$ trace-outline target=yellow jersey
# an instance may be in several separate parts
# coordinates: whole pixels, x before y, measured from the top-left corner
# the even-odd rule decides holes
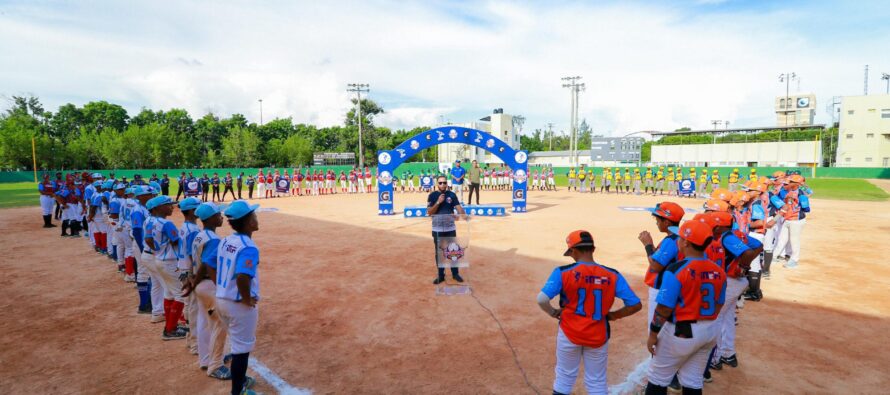
[[[667,175],[667,181],[674,181],[674,173],[672,169],[668,169],[666,173]]]
[[[711,177],[711,182],[717,184],[721,183],[720,182],[720,178],[719,174],[713,174]]]
[[[640,172],[635,172],[634,175],[634,180],[641,180],[642,176],[641,176]]]
[[[616,181],[621,182],[622,180],[622,176],[620,171],[615,171],[615,176],[614,176]]]
[[[582,169],[578,171],[578,179],[583,180],[586,178],[586,174],[585,170]]]
[[[729,175],[729,182],[733,184],[737,183],[739,179],[739,174],[734,172]]]
[[[708,180],[707,174],[705,173],[704,173],[700,175],[699,180],[700,183],[706,183]]]
[[[653,174],[651,170],[647,170],[645,174],[645,178],[648,180],[651,180],[653,178]]]
[[[758,180],[758,176],[755,174],[750,174],[749,176],[749,180],[752,181],[756,181]]]
[[[604,177],[608,180],[612,180],[613,179],[612,172],[610,171],[605,171],[604,173]]]
[[[570,179],[574,179],[576,176],[576,174],[574,170],[570,170],[568,174],[568,178]]]

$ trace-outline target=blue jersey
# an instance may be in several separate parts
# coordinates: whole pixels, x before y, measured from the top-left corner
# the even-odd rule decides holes
[[[462,185],[464,180],[460,177],[464,176],[466,172],[466,170],[461,167],[456,167],[451,170],[452,184]]]
[[[164,218],[155,217],[155,225],[152,229],[152,235],[154,243],[156,247],[155,256],[157,260],[174,260],[178,258],[178,249],[173,243],[180,244],[179,232],[174,223]]]
[[[679,252],[678,237],[672,234],[665,237],[659,244],[656,250],[650,257],[662,266],[666,267],[672,264],[678,260]],[[658,273],[648,268],[644,280],[647,285],[653,288],[658,288],[661,273]]]
[[[144,239],[146,240],[150,239],[154,240],[154,231],[155,227],[159,226],[156,220],[157,218],[153,216],[149,215],[145,220],[143,224],[143,231]],[[151,254],[155,253],[155,249],[151,247],[148,243],[145,243],[144,248],[144,252],[147,252]]]
[[[250,285],[250,295],[259,301],[260,294],[258,274],[257,270],[259,263],[259,251],[252,239],[244,235],[236,233],[221,241],[217,250],[217,282],[216,297],[234,301],[241,301],[241,296],[236,285],[236,277],[243,274],[251,278]]]

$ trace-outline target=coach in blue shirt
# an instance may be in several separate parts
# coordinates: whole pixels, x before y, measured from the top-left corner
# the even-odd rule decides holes
[[[460,201],[462,201],[463,195],[463,191],[464,177],[467,171],[461,167],[461,161],[457,160],[454,167],[451,170],[452,186],[456,195],[460,196]]]

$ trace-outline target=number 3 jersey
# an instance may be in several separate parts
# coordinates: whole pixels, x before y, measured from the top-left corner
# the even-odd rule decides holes
[[[236,283],[236,277],[241,274],[251,277],[250,286],[250,295],[259,301],[260,295],[259,282],[257,268],[259,264],[259,251],[252,239],[243,234],[235,233],[222,240],[219,244],[217,252],[217,282],[216,297],[229,300],[238,301],[242,299]]]
[[[687,258],[671,265],[664,271],[656,303],[674,309],[672,318],[672,322],[705,320],[715,320],[719,312],[717,305],[724,304],[726,287],[726,275],[723,269],[716,264],[705,258]]]
[[[610,331],[606,316],[610,311],[616,297],[622,299],[626,307],[640,304],[640,299],[634,294],[621,274],[616,270],[591,262],[577,262],[570,265],[555,268],[541,292],[551,298],[560,295],[560,305],[563,309],[559,323],[560,327],[572,343],[583,346],[598,348],[607,342],[610,335]]]

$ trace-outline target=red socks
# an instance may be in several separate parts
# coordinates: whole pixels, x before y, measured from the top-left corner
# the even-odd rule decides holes
[[[169,300],[165,299],[165,313],[166,323],[165,330],[168,332],[173,332],[177,327],[179,319],[184,309],[184,303],[173,300]]]
[[[135,272],[135,257],[126,257],[125,260],[125,273],[128,275],[133,275]]]

